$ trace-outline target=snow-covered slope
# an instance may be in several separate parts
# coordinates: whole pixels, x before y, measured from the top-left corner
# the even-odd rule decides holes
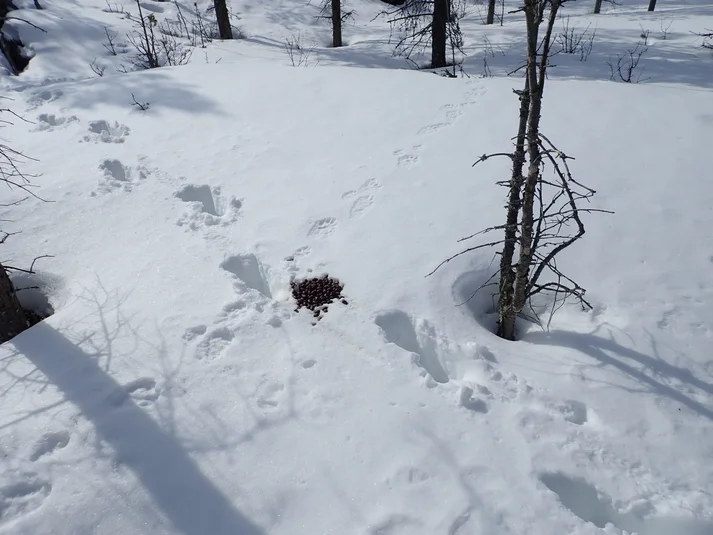
[[[0,533],[17,534],[359,535],[532,535],[571,534],[710,535],[713,531],[713,196],[707,145],[713,131],[712,76],[693,79],[685,61],[659,84],[618,84],[598,79],[599,59],[588,77],[562,66],[547,87],[543,128],[572,157],[575,176],[597,190],[596,205],[616,213],[589,215],[587,236],[562,258],[562,266],[586,287],[593,312],[567,306],[553,317],[549,332],[526,324],[521,342],[506,342],[492,335],[487,294],[462,304],[492,271],[492,250],[464,256],[425,278],[442,259],[458,251],[461,237],[502,221],[507,160],[471,166],[480,154],[509,149],[517,119],[516,78],[446,78],[403,69],[355,68],[360,57],[380,58],[380,67],[403,63],[388,57],[388,26],[369,22],[377,2],[355,2],[364,41],[342,51],[315,50],[321,62],[313,68],[291,68],[278,37],[294,31],[324,35],[300,2],[235,2],[248,41],[211,44],[187,66],[97,77],[87,67],[92,47],[101,49],[102,24],[123,20],[93,0],[48,5],[46,11],[22,13],[35,22],[75,18],[99,29],[82,44],[63,22],[56,33],[38,36],[29,70],[17,78],[2,78],[11,109],[29,119],[2,131],[12,146],[37,159],[24,165],[49,203],[34,201],[1,209],[5,228],[23,231],[3,245],[3,259],[22,267],[44,253],[36,275],[17,278],[18,284],[40,286],[56,314],[0,348]],[[324,273],[340,278],[348,304],[334,304],[315,326],[310,312],[295,312],[289,281]],[[710,7],[676,6],[681,33],[710,26]],[[598,19],[637,31],[641,5]],[[684,37],[656,42],[657,57],[677,54]],[[518,30],[515,22],[487,30],[505,41]],[[52,37],[76,46],[69,55],[50,48]],[[145,112],[132,105],[133,99],[151,104]],[[171,4],[145,2],[167,11]]]

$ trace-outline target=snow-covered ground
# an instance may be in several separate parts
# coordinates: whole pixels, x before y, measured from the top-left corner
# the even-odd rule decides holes
[[[110,56],[102,46],[105,24],[122,37],[132,24],[99,0],[41,1],[45,10],[23,9],[20,15],[48,33],[12,22],[35,54],[25,74],[0,79],[9,108],[27,118],[3,129],[3,141],[37,160],[25,164],[46,204],[35,200],[2,209],[3,230],[23,230],[3,245],[2,261],[25,267],[38,255],[37,274],[16,276],[23,297],[40,304],[45,294],[56,313],[0,348],[0,534],[348,535],[614,535],[713,535],[713,189],[709,146],[713,133],[713,57],[692,33],[713,27],[713,9],[703,3],[664,3],[651,15],[644,4],[610,6],[597,19],[577,5],[570,23],[598,29],[588,61],[560,54],[546,89],[543,131],[571,156],[576,178],[597,189],[596,206],[616,213],[589,215],[587,235],[562,257],[561,266],[587,289],[593,312],[566,306],[553,317],[549,331],[524,323],[522,340],[508,343],[493,335],[487,294],[462,304],[493,270],[493,250],[465,255],[425,278],[440,261],[460,250],[459,238],[503,221],[504,190],[494,183],[510,176],[507,160],[470,166],[483,153],[508,150],[516,127],[519,78],[502,76],[520,62],[522,22],[507,13],[504,26],[483,27],[476,6],[465,21],[468,78],[450,79],[409,69],[403,59],[390,57],[388,23],[374,18],[382,3],[351,0],[358,16],[345,30],[347,48],[325,49],[329,29],[313,20],[318,8],[300,0],[232,1],[247,39],[196,48],[190,65],[124,74],[114,70],[129,55]],[[348,304],[334,304],[316,326],[309,311],[294,312],[289,281],[324,273],[340,278]],[[637,45],[642,25],[651,31],[641,84],[612,83],[606,61]],[[298,32],[314,48],[307,68],[291,66],[282,42]],[[172,3],[143,2],[161,17],[174,16]],[[95,58],[109,67],[101,78],[88,67]],[[132,105],[133,99],[151,104],[145,112]],[[482,77],[485,55],[493,77]]]

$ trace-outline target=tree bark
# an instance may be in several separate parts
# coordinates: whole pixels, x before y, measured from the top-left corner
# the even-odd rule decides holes
[[[486,23],[488,25],[490,25],[494,23],[494,17],[496,4],[496,0],[489,0],[488,3],[488,9]]]
[[[602,4],[602,0],[596,0],[595,3],[594,14],[600,14]]]
[[[648,9],[649,12],[653,12],[655,9],[656,4],[656,0],[650,0],[649,4]]]
[[[447,35],[447,28],[449,13],[449,4],[450,0],[434,0],[434,6],[432,24],[432,40],[431,68],[438,68],[445,67],[447,63],[446,45]]]
[[[538,45],[539,26],[545,10],[537,10],[542,5],[539,0],[525,0],[524,7],[527,30],[527,60],[525,89],[521,96],[520,120],[515,152],[513,156],[513,171],[506,227],[506,235],[500,271],[499,320],[498,335],[509,340],[515,340],[515,325],[517,316],[525,307],[530,286],[529,275],[534,253],[534,209],[536,189],[540,179],[540,164],[539,131],[544,87],[553,26],[561,0],[551,0],[550,17],[541,49]],[[520,211],[519,234],[517,241],[519,256],[516,266],[512,266],[518,222],[517,207]],[[528,172],[526,178],[522,175],[525,153],[525,140],[527,147]]]
[[[523,173],[525,158],[525,145],[528,114],[530,106],[530,97],[528,83],[526,78],[524,91],[520,95],[520,109],[518,133],[516,138],[511,179],[510,182],[504,243],[500,265],[500,274],[498,312],[499,317],[498,328],[498,336],[510,340],[514,340],[515,323],[518,312],[515,308],[513,303],[515,274],[513,263],[517,239],[517,233],[518,221],[522,203],[521,192],[524,179]]]
[[[24,310],[20,304],[11,281],[4,267],[0,263],[0,343],[4,343],[22,332],[30,326]]]
[[[232,30],[230,22],[230,18],[226,3],[226,0],[214,0],[214,5],[220,38],[224,40],[233,39]]]
[[[343,46],[342,37],[342,23],[341,0],[331,0],[332,17],[333,41],[333,47],[335,48]]]

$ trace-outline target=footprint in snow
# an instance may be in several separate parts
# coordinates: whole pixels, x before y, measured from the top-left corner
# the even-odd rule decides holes
[[[79,121],[80,120],[74,115],[66,117],[43,113],[38,116],[36,131],[46,131],[50,132],[57,129],[65,128],[71,124]]]
[[[33,94],[28,100],[28,104],[29,104],[31,108],[37,108],[48,102],[52,102],[58,99],[63,96],[63,92],[61,90],[53,89],[54,90],[46,89]]]
[[[251,289],[257,291],[265,297],[271,298],[272,296],[267,277],[267,269],[262,265],[254,254],[244,254],[240,255],[234,255],[227,258],[220,264],[221,268],[229,273],[237,280],[238,286],[237,290],[243,292],[247,289]]]
[[[416,322],[406,313],[398,309],[394,309],[377,315],[374,321],[382,331],[387,342],[393,343],[402,349],[415,355],[415,363],[426,371],[436,383],[445,383],[449,382],[449,377],[440,361],[437,350],[438,342],[435,330],[428,321],[420,321],[416,330]]]
[[[199,336],[205,334],[207,330],[207,326],[202,324],[195,326],[186,329],[182,337],[185,342],[190,342]]]
[[[325,218],[319,219],[312,223],[307,233],[308,237],[321,238],[325,238],[334,233],[338,226],[336,218],[332,217],[327,217]]]
[[[393,514],[377,523],[369,532],[372,535],[412,535],[421,532],[423,526],[422,522],[415,518],[407,515]]]
[[[376,191],[381,188],[381,183],[377,180],[373,178],[368,180],[356,189],[345,192],[342,196],[343,199],[354,199],[350,209],[350,218],[358,217],[364,213],[374,204]]]
[[[83,141],[97,143],[101,142],[106,143],[123,143],[125,139],[129,134],[130,130],[128,126],[115,122],[111,122],[104,120],[98,120],[89,122],[89,133],[83,137]]]
[[[50,493],[52,486],[50,482],[40,477],[36,472],[19,472],[9,473],[0,473],[0,527],[18,519],[40,508]]]
[[[440,108],[445,111],[446,116],[449,121],[454,121],[462,116],[466,107],[467,107],[469,103],[463,103],[459,104],[446,104]]]
[[[279,409],[280,406],[285,395],[285,387],[283,384],[275,383],[262,384],[256,396],[256,402],[257,406],[265,411],[270,411]]]
[[[452,125],[449,123],[436,123],[434,124],[425,126],[419,129],[417,133],[420,135],[429,134],[437,132]]]
[[[609,524],[621,531],[644,534],[706,535],[713,533],[713,521],[680,516],[651,516],[647,514],[653,509],[647,500],[629,507],[627,512],[621,512],[621,506],[614,507],[613,500],[583,478],[573,477],[561,472],[546,472],[539,475],[540,482],[559,499],[560,504],[582,520],[603,529]]]
[[[582,402],[574,400],[565,400],[567,401],[551,404],[550,406],[555,412],[562,415],[565,420],[576,425],[583,425],[589,421],[589,412],[586,404]]]
[[[135,186],[148,177],[150,173],[142,162],[146,157],[140,157],[140,162],[136,167],[127,166],[117,159],[108,159],[104,160],[100,163],[99,168],[103,175],[103,180],[101,180],[97,191],[91,193],[91,196],[95,196],[99,193],[107,194],[117,190],[122,190],[126,192],[131,192]]]
[[[474,397],[474,392],[472,388],[468,387],[462,387],[459,396],[459,402],[461,406],[471,411],[486,414],[489,410],[488,404],[483,400],[477,397]],[[481,387],[481,390],[485,389],[486,396],[490,393],[487,387]]]
[[[311,253],[311,247],[307,246],[301,246],[292,254],[288,256],[284,259],[286,266],[288,272],[294,274],[299,271],[299,265],[302,260],[308,257]]]
[[[406,152],[400,149],[395,151],[393,153],[397,158],[397,164],[401,167],[410,168],[414,166],[419,163],[420,159],[417,153],[421,150],[422,146],[420,145],[414,145],[410,152]]]
[[[109,399],[109,403],[117,409],[129,401],[133,401],[137,405],[144,407],[148,406],[159,398],[160,392],[154,379],[149,377],[142,377],[127,383],[110,394]]]
[[[46,433],[35,445],[29,459],[34,462],[47,455],[53,454],[55,452],[64,448],[68,445],[70,438],[70,433],[64,430],[54,432]]]
[[[226,348],[230,345],[234,338],[233,332],[228,327],[219,327],[205,334],[196,347],[195,356],[198,360],[212,361],[222,356]]]
[[[173,195],[189,205],[191,210],[177,221],[177,225],[186,227],[192,230],[196,230],[203,226],[225,225],[235,222],[241,214],[242,201],[232,196],[229,201],[225,201],[220,187],[213,187],[206,185],[198,185],[190,184],[185,186]]]

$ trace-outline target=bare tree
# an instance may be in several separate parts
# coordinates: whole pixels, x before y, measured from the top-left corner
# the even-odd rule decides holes
[[[342,47],[342,17],[341,4],[340,0],[331,0],[331,17],[333,33],[333,48]]]
[[[601,8],[603,1],[604,0],[595,0],[594,14],[600,14]]]
[[[488,25],[490,25],[494,23],[495,10],[496,4],[496,0],[488,0],[488,10],[487,14],[486,23]]]
[[[334,48],[343,47],[342,27],[344,22],[353,17],[355,11],[344,9],[346,3],[341,0],[323,0],[321,4],[320,13],[317,18],[321,19],[328,20],[332,27],[332,45]]]
[[[520,101],[518,128],[513,152],[483,155],[476,164],[496,156],[508,157],[513,164],[510,180],[502,183],[508,190],[505,224],[489,228],[465,238],[461,241],[494,231],[504,231],[504,238],[471,247],[452,256],[438,265],[435,270],[455,258],[472,251],[495,246],[501,247],[499,269],[478,290],[491,285],[498,285],[498,335],[509,340],[515,339],[517,318],[537,294],[548,294],[552,299],[552,313],[569,297],[575,297],[584,306],[590,306],[584,298],[585,290],[560,270],[556,262],[556,256],[583,236],[585,230],[579,214],[598,210],[579,208],[579,201],[588,200],[595,192],[576,181],[571,175],[568,162],[572,158],[557,148],[540,130],[543,96],[553,37],[553,29],[558,11],[564,0],[525,0],[521,11],[525,13],[527,52],[524,89],[515,91]],[[546,164],[552,171],[553,177],[545,176]],[[549,280],[541,281],[542,275],[547,275]],[[544,36],[540,31],[544,23]]]
[[[0,262],[0,344],[12,338],[29,327],[31,323],[26,313],[19,302],[15,289],[7,271],[16,269]],[[32,186],[28,176],[21,171],[19,167],[28,158],[20,152],[4,144],[0,144],[0,182],[24,195],[14,201],[0,205],[6,207],[17,205],[31,197],[40,198],[31,191]],[[0,230],[0,244],[4,244],[13,233]],[[0,113],[16,115],[8,109],[1,109]],[[0,125],[4,126],[12,123],[6,120],[0,120]]]
[[[230,22],[230,17],[226,3],[226,0],[214,0],[215,11],[219,32],[220,38],[224,40],[233,39],[232,29]]]
[[[138,29],[127,36],[128,41],[138,51],[134,61],[135,67],[142,69],[160,68],[157,46],[157,41],[154,29],[157,23],[156,19],[152,13],[144,17],[140,1],[136,0],[139,16],[138,23]]]
[[[649,12],[653,12],[655,10],[656,4],[656,0],[651,0],[649,1],[648,10]]]
[[[396,45],[396,53],[405,55],[410,61],[413,52],[422,50],[430,45],[431,55],[430,68],[441,68],[449,65],[448,56],[449,48],[451,55],[451,63],[455,65],[455,51],[462,52],[462,34],[460,30],[459,21],[462,15],[460,7],[462,3],[457,0],[407,0],[402,6],[381,13],[387,16],[392,28],[399,32],[400,37]],[[453,5],[458,3],[458,9]]]

